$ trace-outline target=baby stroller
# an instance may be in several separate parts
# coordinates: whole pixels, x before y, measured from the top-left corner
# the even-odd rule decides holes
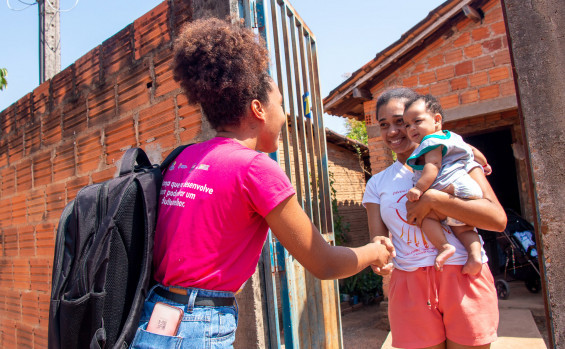
[[[538,253],[536,247],[534,228],[532,225],[511,209],[505,209],[508,218],[506,229],[502,232],[497,234],[496,240],[505,257],[504,259],[504,270],[503,277],[496,278],[495,283],[497,294],[500,299],[507,299],[510,294],[510,289],[507,281],[516,280],[524,280],[526,288],[533,293],[538,293],[541,288],[541,283],[538,260]]]

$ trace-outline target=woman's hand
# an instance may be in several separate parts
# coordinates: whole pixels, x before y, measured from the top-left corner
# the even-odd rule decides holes
[[[407,214],[407,219],[409,223],[421,226],[422,220],[429,214],[436,214],[440,220],[448,216],[470,225],[484,230],[497,231],[503,231],[506,226],[506,215],[504,211],[486,178],[484,173],[480,168],[476,167],[468,173],[478,184],[481,188],[483,195],[483,199],[474,199],[470,200],[458,198],[443,192],[436,190],[427,190],[421,197],[418,202],[406,202]]]
[[[340,246],[333,246],[328,243],[310,220],[298,202],[295,195],[291,195],[274,208],[265,218],[273,233],[287,250],[308,270],[316,277],[323,280],[330,279],[344,278],[357,273],[371,265],[381,268],[386,265],[394,252],[394,248],[388,239],[369,243],[361,247],[351,248]]]
[[[418,201],[406,201],[407,215],[407,220],[410,224],[414,224],[420,227],[424,218],[432,213],[435,206],[441,198],[442,195],[446,197],[442,199],[447,199],[450,195],[434,189],[428,189],[420,198]]]
[[[485,175],[488,176],[492,174],[492,167],[488,164],[482,166],[484,171]]]
[[[394,248],[389,240],[389,245],[379,242],[373,242],[368,244],[374,249],[374,261],[370,262],[370,266],[374,269],[380,269],[384,267],[388,264],[392,257],[392,253],[394,253]]]
[[[365,203],[368,216],[369,232],[370,232],[371,242],[385,245],[390,253],[387,263],[381,265],[371,264],[371,267],[376,274],[383,276],[390,274],[393,269],[392,258],[396,256],[395,250],[391,240],[388,237],[389,234],[388,229],[382,220],[380,213],[380,205],[373,203]]]
[[[381,236],[375,236],[372,240],[373,243],[380,244],[386,247],[386,248],[389,253],[389,255],[385,262],[382,261],[378,264],[375,263],[371,265],[372,270],[377,274],[382,276],[387,275],[391,273],[393,269],[392,259],[396,256],[395,250],[391,240],[387,237]]]
[[[387,263],[386,265],[381,268],[371,265],[371,267],[374,273],[381,276],[385,276],[391,274],[394,268],[394,267],[393,263]]]

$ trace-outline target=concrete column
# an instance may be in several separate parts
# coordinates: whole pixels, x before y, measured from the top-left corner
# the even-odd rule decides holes
[[[51,78],[61,70],[60,26],[59,4],[59,0],[38,0],[40,41],[39,44],[39,55],[40,67],[39,71],[41,83]]]
[[[267,348],[268,335],[266,327],[266,315],[263,303],[264,296],[262,294],[262,278],[259,266],[255,273],[247,282],[244,288],[236,297],[238,303],[239,311],[238,327],[236,333],[236,339],[234,344],[234,348]]]
[[[212,17],[223,19],[229,17],[233,20],[240,18],[239,13],[239,8],[237,0],[192,0],[193,14],[193,19],[196,19]]]
[[[193,0],[191,3],[193,16],[193,20],[205,18],[218,18],[222,19],[231,18],[232,22],[240,18],[238,2],[237,0]],[[211,139],[216,136],[216,131],[211,127],[203,112],[202,113],[202,119],[201,130],[195,139],[191,140],[191,142],[202,142]]]
[[[565,118],[563,114],[565,110],[565,78],[565,37],[563,30],[565,26],[565,7],[562,0],[503,0],[508,39],[511,53],[524,137],[529,151],[528,159],[536,212],[536,228],[544,294],[546,306],[550,339],[554,348],[565,348],[565,290],[563,286],[565,278],[565,185]]]

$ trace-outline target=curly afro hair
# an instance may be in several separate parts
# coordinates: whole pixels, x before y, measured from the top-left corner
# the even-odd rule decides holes
[[[220,129],[224,126],[230,125],[237,126],[246,112],[247,108],[252,100],[256,99],[264,103],[268,102],[268,94],[271,90],[271,79],[267,72],[267,68],[269,63],[268,52],[262,40],[253,31],[220,19],[210,18],[196,20],[184,26],[175,42],[175,54],[173,64],[173,77],[182,87],[191,102],[200,104],[206,116],[213,128]]]

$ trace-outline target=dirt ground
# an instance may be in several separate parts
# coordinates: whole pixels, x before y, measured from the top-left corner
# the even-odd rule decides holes
[[[382,302],[379,304],[374,304],[366,305],[342,315],[342,326],[344,349],[369,349],[380,348],[386,339],[389,331],[389,327],[387,315],[387,302]]]

